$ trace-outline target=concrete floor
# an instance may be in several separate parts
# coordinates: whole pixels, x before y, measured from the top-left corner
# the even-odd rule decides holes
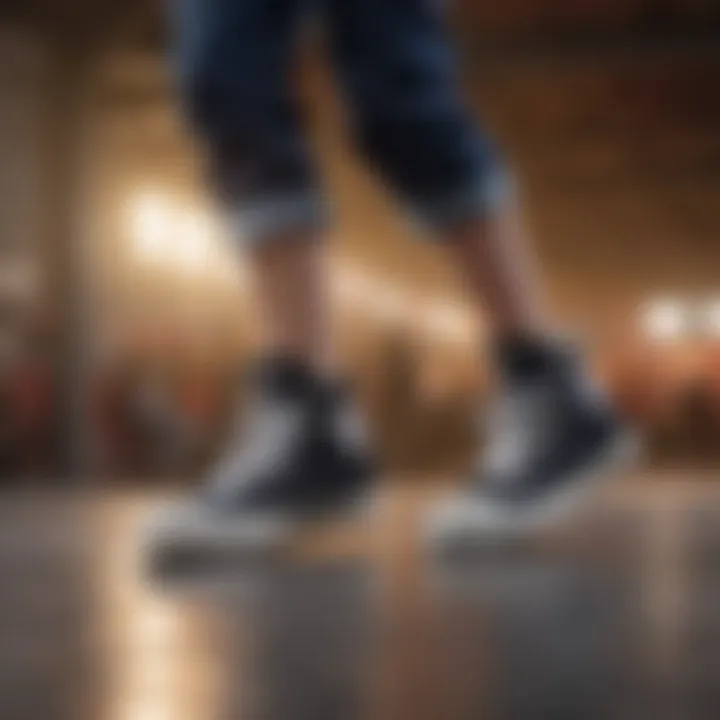
[[[139,494],[91,496],[16,494],[0,497],[0,719],[7,720],[341,720],[359,718],[391,720],[561,719],[598,718],[713,720],[720,714],[720,488],[688,471],[657,477],[638,478],[604,495],[582,519],[531,546],[478,551],[445,563],[430,562],[420,551],[413,529],[428,494],[406,485],[387,490],[382,515],[372,527],[336,528],[304,540],[292,561],[246,571],[230,588],[168,590],[139,579],[133,529],[158,497]]]

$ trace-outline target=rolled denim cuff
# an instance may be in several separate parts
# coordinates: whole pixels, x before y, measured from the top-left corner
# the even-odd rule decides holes
[[[325,200],[316,191],[299,191],[280,194],[242,203],[227,209],[227,219],[234,234],[242,244],[251,247],[263,245],[295,235],[304,235],[324,229],[328,223],[329,209]]]
[[[517,196],[517,183],[513,175],[504,168],[496,168],[476,175],[467,183],[453,189],[448,193],[423,200],[412,204],[413,211],[419,222],[433,232],[439,233],[456,224],[473,218],[491,215],[499,211]]]

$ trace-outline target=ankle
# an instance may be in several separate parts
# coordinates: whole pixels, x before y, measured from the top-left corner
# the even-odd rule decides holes
[[[270,394],[291,399],[318,398],[330,397],[337,394],[339,384],[331,374],[319,369],[312,363],[302,358],[288,354],[274,354],[260,357],[255,363],[252,372],[253,381]]]
[[[507,380],[521,382],[547,376],[574,364],[574,354],[569,343],[554,335],[531,332],[520,332],[499,336],[494,342],[494,359],[501,376]]]

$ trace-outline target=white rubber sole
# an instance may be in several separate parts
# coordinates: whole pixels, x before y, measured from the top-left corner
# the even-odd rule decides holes
[[[591,493],[619,472],[630,468],[637,460],[640,454],[640,443],[634,435],[626,433],[616,439],[585,469],[568,477],[559,491],[538,502],[518,507],[474,498],[466,493],[454,495],[442,502],[431,511],[426,522],[426,541],[431,550],[443,552],[480,541],[523,538],[560,523],[583,505]]]
[[[281,555],[301,533],[313,525],[336,521],[361,519],[370,511],[371,503],[369,496],[327,512],[302,514],[294,513],[266,513],[220,516],[199,503],[191,501],[176,502],[154,511],[139,536],[139,553],[141,566],[151,575],[162,575],[166,572],[203,572],[215,568],[224,569],[236,563],[270,560]]]

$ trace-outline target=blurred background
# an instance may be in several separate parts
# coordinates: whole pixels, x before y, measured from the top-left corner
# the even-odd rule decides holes
[[[160,3],[142,1],[4,0],[0,15],[0,475],[8,484],[28,478],[191,477],[204,463],[221,436],[256,336],[250,277],[202,191],[202,167],[177,114],[167,58],[167,35]],[[581,337],[620,403],[647,433],[654,463],[714,463],[720,459],[720,117],[720,6],[712,0],[606,0],[600,3],[559,0],[508,0],[502,3],[462,0],[451,4],[451,26],[458,39],[467,96],[521,175],[529,219],[558,312]],[[474,413],[485,386],[480,338],[439,251],[425,244],[349,147],[319,34],[311,32],[297,67],[303,100],[330,196],[339,209],[332,240],[338,340],[359,387],[388,468],[436,473],[461,466],[469,454]]]
[[[416,519],[436,488],[433,482],[397,483],[376,531],[322,536],[299,554],[310,562],[253,573],[253,591],[218,599],[166,596],[139,581],[135,529],[149,507],[178,490],[168,482],[193,482],[221,442],[258,337],[250,274],[203,191],[201,164],[175,108],[162,3],[149,0],[3,0],[0,4],[0,487],[0,717],[4,720],[341,720],[366,717],[387,720],[713,720],[720,716],[720,572],[720,241],[720,2],[707,0],[456,0],[449,5],[467,96],[519,172],[539,255],[559,314],[581,339],[616,399],[648,437],[648,464],[599,504],[579,526],[523,549],[486,553],[443,575],[418,551]],[[477,409],[488,386],[482,338],[440,252],[422,239],[351,149],[318,29],[311,28],[297,65],[303,104],[329,193],[339,210],[331,240],[336,335],[369,417],[389,478],[454,478],[470,457]]]

